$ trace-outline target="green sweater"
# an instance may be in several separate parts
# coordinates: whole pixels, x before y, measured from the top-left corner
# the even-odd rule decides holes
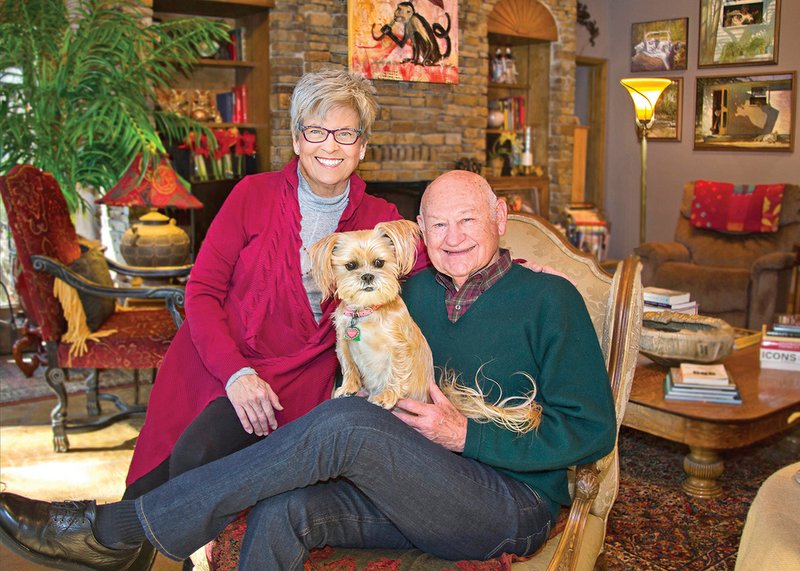
[[[567,280],[550,274],[536,273],[514,263],[509,272],[482,295],[455,324],[448,320],[444,298],[445,290],[435,279],[433,270],[423,271],[410,278],[404,286],[403,297],[412,315],[430,344],[436,367],[449,367],[461,373],[461,384],[475,384],[476,375],[489,400],[496,398],[499,392],[491,379],[500,384],[504,396],[523,394],[531,390],[530,381],[516,372],[525,371],[536,380],[537,398],[543,409],[541,424],[537,430],[521,436],[492,424],[469,420],[463,455],[485,463],[527,484],[548,500],[554,518],[561,505],[570,505],[566,467],[600,459],[614,448],[616,428],[614,403],[601,349],[581,295]]]

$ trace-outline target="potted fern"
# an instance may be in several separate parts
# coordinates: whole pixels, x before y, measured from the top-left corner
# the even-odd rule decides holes
[[[0,174],[6,174],[14,164],[29,163],[55,176],[73,212],[85,205],[78,188],[85,185],[101,192],[112,187],[140,153],[148,165],[166,153],[163,140],[184,140],[191,131],[205,132],[211,141],[211,133],[199,123],[181,115],[154,109],[155,88],[166,87],[175,74],[186,72],[198,60],[200,51],[228,39],[226,24],[202,18],[183,17],[148,24],[142,17],[142,0],[5,0],[0,3]]]

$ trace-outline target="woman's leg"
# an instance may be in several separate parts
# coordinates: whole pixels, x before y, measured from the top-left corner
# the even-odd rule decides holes
[[[204,465],[254,444],[265,437],[246,433],[230,400],[225,397],[220,397],[209,403],[206,407],[184,431],[176,443],[169,458],[169,479],[197,467]]]
[[[347,478],[365,494],[411,543],[423,550],[450,559],[484,559],[505,552],[528,553],[546,539],[551,522],[548,507],[528,487],[476,461],[459,456],[424,438],[389,412],[356,397],[325,402],[306,415],[276,431],[266,441],[178,477],[136,501],[136,508],[148,539],[166,556],[181,559],[218,534],[241,510],[284,493],[340,477]]]

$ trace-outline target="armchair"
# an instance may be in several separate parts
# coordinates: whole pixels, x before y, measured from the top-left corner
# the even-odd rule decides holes
[[[623,418],[634,374],[641,328],[642,294],[639,260],[632,256],[621,262],[612,278],[601,269],[595,259],[571,246],[557,229],[540,217],[526,214],[510,214],[502,246],[510,249],[514,258],[523,258],[556,268],[573,280],[584,299],[604,354],[615,399],[618,430]],[[597,565],[604,567],[603,551],[607,520],[618,491],[619,480],[618,451],[616,447],[609,455],[594,464],[576,467],[572,472],[573,504],[569,510],[564,510],[553,535],[536,555],[524,561],[513,561],[510,556],[500,557],[492,568],[519,571],[539,569],[579,569],[589,571]],[[306,570],[373,568],[436,570],[467,568],[465,564],[436,559],[420,551],[338,549],[326,548],[314,550],[306,566]],[[236,567],[240,542],[245,526],[244,518],[239,518],[228,527],[217,540],[206,547],[205,557],[201,551],[194,555],[195,569],[207,568],[206,555],[212,570],[222,571]]]
[[[730,233],[694,227],[690,221],[695,182],[690,182],[684,187],[674,242],[646,242],[634,250],[643,262],[642,281],[645,286],[655,286],[688,291],[699,304],[700,313],[723,319],[733,326],[759,330],[762,324],[772,322],[774,314],[784,311],[788,302],[792,269],[796,262],[794,248],[800,247],[800,188],[796,185],[785,185],[778,231],[769,233]]]
[[[182,319],[178,310],[183,304],[184,288],[172,286],[152,288],[114,288],[107,270],[109,266],[116,272],[139,276],[175,277],[188,275],[190,266],[167,268],[134,268],[106,260],[99,251],[80,244],[70,217],[65,199],[53,177],[30,165],[17,165],[0,180],[0,191],[17,251],[18,274],[16,284],[22,306],[29,320],[24,341],[39,348],[41,356],[34,357],[33,369],[41,362],[47,365],[45,380],[58,399],[51,413],[54,447],[57,452],[66,452],[70,448],[66,433],[96,430],[145,410],[144,406],[130,406],[115,395],[98,393],[98,377],[102,369],[131,368],[135,370],[158,367]],[[70,344],[61,341],[68,324],[61,304],[54,294],[55,277],[62,281],[58,288],[69,286],[86,300],[98,305],[95,311],[80,311],[81,316],[89,314],[80,325],[85,328],[90,320],[95,320],[98,340],[88,342],[84,354],[70,353]],[[67,393],[64,386],[71,368],[91,369],[87,384],[87,414],[98,418],[81,422],[67,422]],[[114,311],[116,298],[144,298],[164,300],[165,308]],[[119,411],[115,414],[100,416],[100,399],[112,402]],[[78,273],[77,269],[96,277],[105,272],[103,284]],[[21,360],[21,347],[15,347],[15,356]],[[110,307],[97,302],[110,299]],[[76,324],[72,315],[70,328]]]

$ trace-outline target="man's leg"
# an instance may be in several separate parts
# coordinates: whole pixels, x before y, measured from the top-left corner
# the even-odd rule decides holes
[[[243,542],[238,565],[239,571],[273,569],[285,571],[301,570],[311,548],[326,546],[377,547],[400,549],[412,548],[411,544],[362,492],[347,480],[339,479],[287,492],[260,502],[248,513],[246,534]]]
[[[525,486],[480,463],[454,454],[424,438],[390,413],[356,397],[325,402],[305,416],[274,432],[269,439],[208,465],[186,473],[136,500],[136,508],[148,539],[166,555],[180,560],[217,535],[241,510],[289,491],[340,477],[350,479],[397,527],[418,548],[451,559],[492,557],[504,551],[525,553],[545,540],[551,519],[546,506]]]

